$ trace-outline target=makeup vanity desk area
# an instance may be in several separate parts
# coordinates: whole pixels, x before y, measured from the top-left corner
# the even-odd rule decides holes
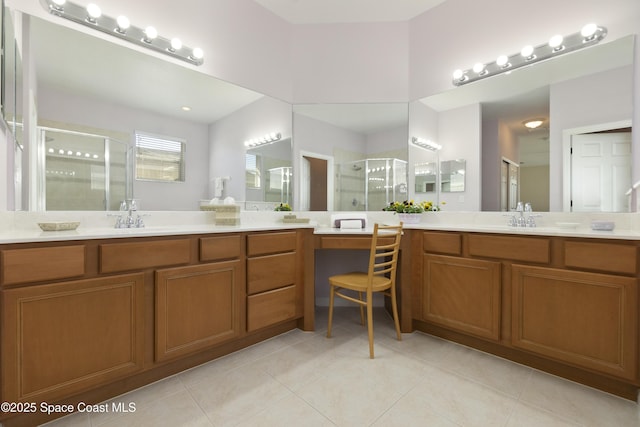
[[[472,347],[634,400],[638,399],[640,363],[639,317],[640,295],[638,291],[640,233],[633,231],[596,232],[586,228],[567,229],[552,227],[524,229],[499,225],[429,224],[405,224],[398,273],[398,288],[401,328],[403,332],[421,331]],[[314,235],[316,249],[369,249],[371,229],[359,231],[316,228]]]

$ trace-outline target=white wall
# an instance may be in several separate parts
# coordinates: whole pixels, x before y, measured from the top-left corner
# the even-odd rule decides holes
[[[280,132],[285,140],[291,138],[292,122],[291,104],[269,97],[263,97],[257,101],[210,125],[209,130],[209,156],[208,160],[209,174],[208,179],[211,180],[215,177],[232,176],[232,180],[227,183],[227,194],[237,200],[245,200],[245,150],[244,142],[274,132]],[[206,199],[213,198],[213,192],[209,188]]]
[[[633,70],[631,66],[620,68],[575,79],[556,84],[550,85],[550,132],[549,136],[550,156],[550,211],[562,211],[563,205],[563,171],[562,134],[563,130],[592,125],[631,119],[633,114],[633,93],[628,90],[633,77]],[[634,136],[640,132],[633,132]]]
[[[293,103],[399,102],[406,102],[408,98],[409,28],[407,21],[402,23],[299,25],[293,27],[292,51],[293,89]]]
[[[186,139],[186,161],[185,183],[165,183],[134,180],[134,197],[140,200],[139,209],[144,210],[194,210],[198,208],[198,201],[207,196],[209,176],[208,171],[208,130],[206,125],[189,122],[152,114],[146,111],[131,109],[93,99],[58,91],[50,88],[39,87],[38,110],[40,120],[46,120],[76,124],[127,134],[131,137],[129,141],[123,141],[133,146],[135,130],[166,136]]]

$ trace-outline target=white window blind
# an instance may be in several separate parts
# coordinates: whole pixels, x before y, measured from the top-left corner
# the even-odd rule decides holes
[[[246,179],[246,187],[253,189],[259,189],[261,186],[261,179],[259,165],[258,166],[259,159],[257,155],[249,153],[246,153],[245,163]]]
[[[136,132],[135,136],[136,140],[136,179],[143,180],[150,180],[172,182],[183,182],[185,179],[185,141],[178,138],[165,137],[141,132]]]

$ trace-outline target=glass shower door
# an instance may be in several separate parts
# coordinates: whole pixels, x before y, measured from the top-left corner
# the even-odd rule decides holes
[[[127,198],[128,166],[128,146],[103,136],[43,128],[40,133],[44,144],[44,163],[45,175],[44,186],[45,210],[118,210],[120,200]]]

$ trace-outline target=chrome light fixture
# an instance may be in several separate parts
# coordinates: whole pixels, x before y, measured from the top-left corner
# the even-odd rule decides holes
[[[510,55],[500,55],[495,61],[487,63],[476,63],[472,68],[465,70],[459,69],[454,72],[452,81],[455,86],[459,86],[513,70],[584,48],[598,43],[607,36],[607,29],[592,23],[584,26],[581,31],[567,36],[555,35],[548,42],[537,46],[527,45],[518,53]]]
[[[185,47],[178,38],[169,39],[159,36],[157,31],[152,25],[143,29],[132,25],[127,17],[122,15],[115,18],[104,15],[99,6],[93,3],[88,4],[86,8],[65,0],[40,0],[42,6],[52,14],[103,32],[143,47],[159,52],[195,65],[200,65],[204,62],[202,49]]]
[[[424,140],[426,139],[416,137],[412,137],[411,142],[418,147],[426,150],[433,151],[437,151],[441,149],[442,147],[441,145],[429,140]]]
[[[270,144],[276,142],[281,139],[282,136],[281,133],[272,132],[261,137],[245,141],[244,143],[245,147],[249,148],[253,148],[264,145]]]

